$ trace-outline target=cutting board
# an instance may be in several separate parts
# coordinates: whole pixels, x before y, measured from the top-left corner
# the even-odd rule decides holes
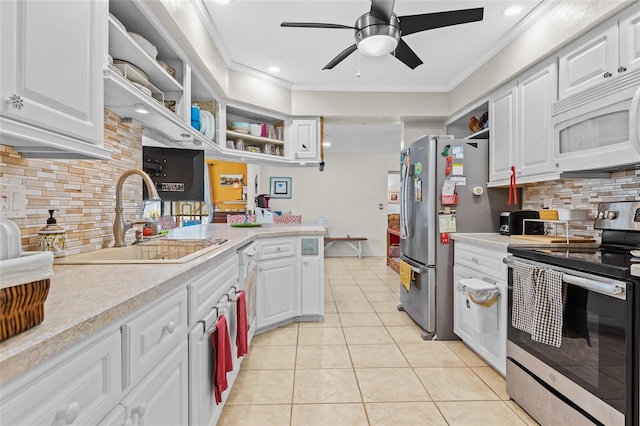
[[[528,240],[543,243],[555,244],[560,243],[567,243],[567,237],[565,236],[534,235],[511,235],[512,238]],[[568,243],[595,243],[594,239],[583,237],[569,237]]]

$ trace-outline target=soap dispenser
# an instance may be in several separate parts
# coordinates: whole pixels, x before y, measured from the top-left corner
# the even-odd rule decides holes
[[[65,256],[66,244],[65,230],[56,224],[57,222],[53,215],[56,210],[50,209],[49,212],[50,216],[47,220],[47,225],[38,231],[39,242],[41,251],[48,251],[53,252],[55,258],[62,258]]]

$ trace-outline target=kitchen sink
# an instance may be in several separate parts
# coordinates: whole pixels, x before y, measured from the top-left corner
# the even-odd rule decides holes
[[[54,264],[160,264],[185,263],[218,248],[226,243],[227,239],[219,239],[210,238],[202,240],[189,240],[157,239],[122,247],[107,248],[79,254],[56,260]]]

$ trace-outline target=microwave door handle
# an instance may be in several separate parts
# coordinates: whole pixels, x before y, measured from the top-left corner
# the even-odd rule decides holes
[[[630,111],[630,139],[636,150],[640,155],[640,91],[639,87],[632,99]]]

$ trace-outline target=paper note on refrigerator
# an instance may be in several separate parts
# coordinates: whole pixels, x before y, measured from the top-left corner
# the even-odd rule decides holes
[[[455,210],[451,210],[447,211],[441,210],[439,213],[439,222],[438,220],[439,228],[439,233],[450,232],[456,232],[456,227]]]
[[[452,166],[452,170],[451,174],[453,175],[457,175],[459,176],[464,174],[464,168],[463,164],[459,163],[454,163]]]

